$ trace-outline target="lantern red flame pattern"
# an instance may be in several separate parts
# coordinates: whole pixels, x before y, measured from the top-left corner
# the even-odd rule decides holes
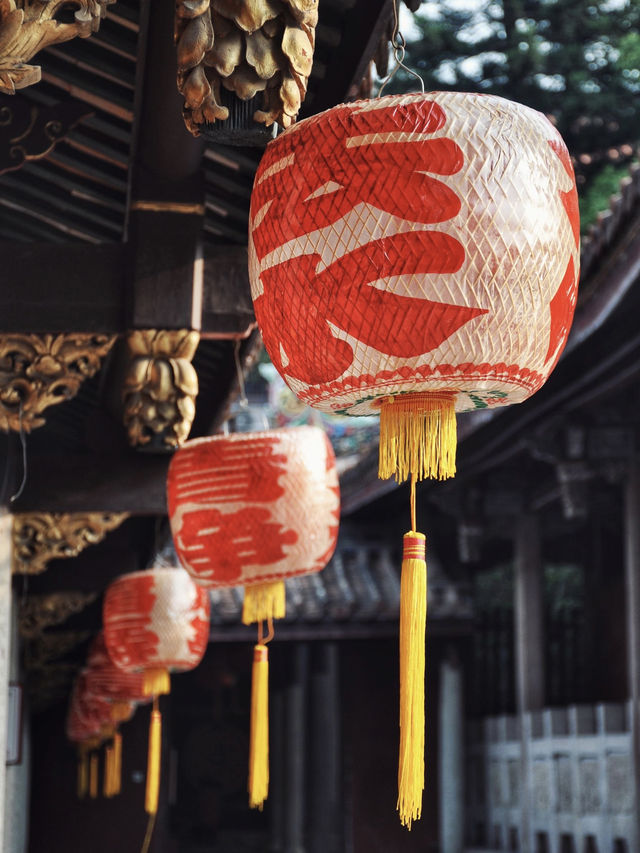
[[[250,277],[256,315],[271,359],[299,398],[324,411],[363,415],[377,411],[382,398],[409,392],[456,391],[456,411],[499,406],[524,400],[544,383],[564,348],[576,301],[579,257],[579,226],[576,188],[569,155],[559,134],[542,114],[496,97],[449,92],[387,97],[340,106],[296,124],[269,144],[256,175],[250,213]]]

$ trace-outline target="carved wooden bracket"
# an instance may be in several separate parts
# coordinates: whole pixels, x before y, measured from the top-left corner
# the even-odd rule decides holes
[[[0,105],[0,174],[18,169],[28,160],[34,160],[46,156],[53,148],[80,120],[93,112],[92,108],[84,104],[73,101],[55,104],[48,107],[29,103],[23,98],[17,97],[12,103]]]
[[[308,77],[311,71],[318,14],[318,0],[181,0],[177,0],[175,32],[178,67],[178,88],[185,98],[183,111],[186,127],[197,136],[202,125],[228,119],[230,110],[221,104],[221,86],[243,100],[248,100],[263,92],[263,108],[254,113],[254,121],[270,126],[276,122],[286,128],[294,121],[306,93]]]
[[[13,552],[13,574],[36,574],[45,570],[49,562],[53,559],[75,557],[88,546],[102,541],[108,532],[116,528],[128,517],[128,513],[19,513],[13,516],[12,536]]]
[[[195,416],[195,401],[198,391],[198,376],[191,362],[196,351],[200,337],[199,332],[187,330],[137,330],[127,334],[127,343],[131,357],[123,388],[124,422],[128,432],[130,444],[134,447],[168,451],[176,448],[187,439]]]
[[[51,45],[67,41],[77,37],[86,38],[98,30],[101,18],[110,4],[116,0],[0,0],[0,92],[15,94],[15,90],[37,83],[41,78],[41,67],[25,64],[39,51]],[[75,9],[72,23],[57,19],[63,10]]]
[[[39,416],[48,406],[63,402],[73,397],[85,379],[94,375],[101,366],[101,362],[115,341],[115,336],[76,333],[53,335],[19,334],[0,335],[0,430],[19,430],[21,425],[26,432],[45,423],[45,419]]]
[[[78,646],[88,640],[91,635],[91,631],[44,631],[25,644],[25,664],[28,670],[48,668],[52,662],[64,657]]]
[[[86,593],[78,591],[68,591],[34,596],[30,596],[20,605],[19,620],[19,630],[22,637],[29,639],[39,636],[46,628],[63,623],[72,615],[80,612],[98,598],[98,592]]]

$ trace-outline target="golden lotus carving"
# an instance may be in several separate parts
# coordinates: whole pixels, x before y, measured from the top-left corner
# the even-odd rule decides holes
[[[287,128],[295,119],[305,95],[312,64],[318,13],[318,0],[177,0],[175,33],[178,64],[178,87],[185,99],[183,112],[187,128],[196,136],[203,124],[226,120],[229,116],[228,108],[221,104],[221,87],[233,92],[242,100],[248,100],[263,92],[263,106],[253,114],[254,121],[270,126],[275,122]]]
[[[128,517],[128,513],[16,513],[13,518],[12,536],[13,552],[13,574],[36,574],[45,570],[49,562],[54,559],[75,557],[87,547],[103,540],[107,533],[121,524],[124,519]]]
[[[36,53],[49,46],[70,40],[76,37],[86,38],[99,29],[100,18],[104,16],[106,7],[116,0],[0,0],[0,92],[15,94],[16,89],[24,88],[41,81],[41,67],[27,64]],[[57,20],[63,10],[74,9],[73,22]]]
[[[198,332],[189,330],[136,330],[127,335],[130,361],[123,388],[124,420],[131,446],[157,450],[173,450],[187,439],[195,416],[195,401],[198,391],[198,376],[191,362],[201,337]]]
[[[7,431],[23,429],[28,432],[35,427],[42,426],[45,422],[41,414],[48,406],[60,403],[75,396],[82,382],[96,373],[115,340],[115,336],[80,333],[68,334],[8,334],[0,335],[0,429]]]

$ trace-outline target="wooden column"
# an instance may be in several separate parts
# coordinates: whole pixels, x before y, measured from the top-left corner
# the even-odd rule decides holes
[[[541,709],[544,704],[544,661],[543,628],[542,568],[539,527],[537,517],[533,515],[525,515],[518,519],[516,531],[515,556],[515,626],[516,660],[516,692],[518,712],[522,713]]]
[[[464,853],[464,730],[463,707],[463,677],[461,664],[455,649],[450,647],[440,666],[439,719],[438,723],[439,763],[439,815],[440,849],[441,853]]]
[[[285,776],[284,780],[285,800],[284,833],[284,853],[305,853],[304,839],[306,767],[305,737],[306,733],[306,700],[309,652],[307,644],[295,643],[289,650],[287,681],[284,692],[285,704],[285,749],[284,762]]]
[[[516,700],[521,732],[521,808],[520,847],[521,853],[534,853],[530,812],[533,794],[530,755],[530,712],[541,709],[544,704],[544,672],[542,568],[539,526],[537,516],[530,514],[521,516],[517,522],[515,537],[515,584],[514,589],[516,685]]]
[[[11,632],[11,516],[4,507],[0,507],[0,839],[4,838],[5,807],[6,793],[6,767],[5,763],[8,713],[8,690]]]
[[[284,846],[284,831],[286,807],[284,784],[284,757],[286,745],[285,737],[284,700],[282,684],[278,682],[278,673],[277,660],[285,651],[280,647],[277,652],[278,658],[273,660],[274,655],[270,653],[270,697],[269,724],[270,733],[269,756],[269,794],[270,836],[269,853],[282,853]]]
[[[635,816],[631,849],[638,850],[640,842],[640,817],[638,813],[640,808],[640,618],[640,461],[634,460],[630,466],[627,482],[625,500],[625,560],[627,639],[628,690],[630,704],[632,790],[635,794],[632,812]]]
[[[310,757],[309,766],[310,784],[309,847],[310,853],[339,853],[343,850],[341,826],[342,807],[341,774],[341,749],[338,645],[334,642],[319,642],[312,647],[310,685]]]

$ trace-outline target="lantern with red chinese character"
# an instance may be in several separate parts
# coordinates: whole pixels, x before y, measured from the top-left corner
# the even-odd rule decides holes
[[[335,550],[339,520],[339,493],[334,454],[325,433],[316,427],[304,427],[216,436],[189,441],[173,456],[168,473],[168,507],[175,547],[182,564],[200,584],[208,588],[245,585],[244,624],[285,616],[285,578],[322,570]],[[254,650],[250,759],[250,804],[261,808],[268,790],[267,649],[263,637]]]
[[[339,106],[297,124],[269,144],[255,178],[250,215],[249,268],[256,316],[272,362],[300,399],[324,411],[355,415],[381,412],[380,476],[415,481],[426,476],[444,479],[455,474],[455,413],[521,402],[541,387],[557,362],[566,341],[576,301],[579,257],[579,223],[576,188],[569,154],[559,134],[542,114],[497,97],[448,92],[391,96]],[[406,616],[416,612],[408,600],[422,601],[424,538],[415,531],[415,512],[406,544],[407,569],[401,616],[401,648],[415,662],[407,669],[401,660],[401,753],[399,812],[407,825],[420,814],[423,782],[423,733],[412,707],[424,706],[423,697],[411,691],[423,684],[423,643],[409,643],[408,637],[423,635],[419,624],[406,625]]]
[[[118,577],[106,590],[103,612],[104,639],[108,655],[116,666],[129,673],[142,673],[144,682],[142,691],[153,699],[154,704],[151,716],[145,809],[152,815],[157,811],[160,765],[161,720],[158,704],[158,695],[169,692],[169,673],[189,670],[197,666],[204,654],[208,642],[210,603],[206,591],[197,586],[182,568],[154,568]]]

